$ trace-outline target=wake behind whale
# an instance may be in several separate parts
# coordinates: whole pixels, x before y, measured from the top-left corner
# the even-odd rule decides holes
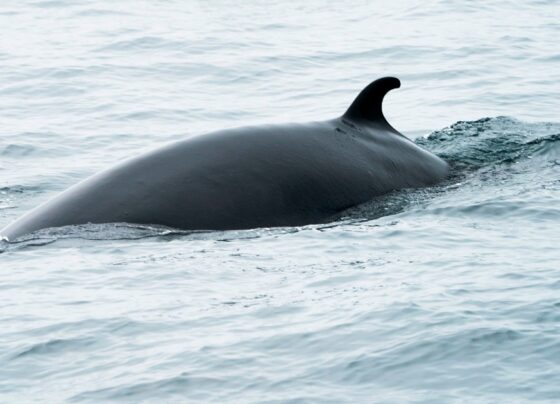
[[[195,137],[169,145],[124,162],[90,177],[25,215],[0,231],[0,235],[10,240],[41,229],[91,223],[130,223],[144,225],[158,225],[187,230],[225,230],[302,225],[327,222],[341,212],[398,189],[430,186],[444,179],[450,170],[447,163],[403,136],[388,123],[382,114],[382,101],[387,92],[400,86],[399,79],[388,77],[374,81],[361,92],[342,117],[322,122],[248,127],[221,131]]]

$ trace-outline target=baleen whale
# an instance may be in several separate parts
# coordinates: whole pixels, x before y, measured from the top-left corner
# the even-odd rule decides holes
[[[430,186],[442,181],[450,169],[445,161],[423,149],[400,133],[387,122],[382,111],[383,97],[392,89],[400,87],[398,78],[386,77],[372,82],[361,92],[342,116],[321,122],[245,127],[214,132],[189,138],[124,161],[75,185],[23,216],[0,231],[0,235],[9,241],[44,228],[93,223],[127,223],[147,225],[160,225],[187,230],[224,230],[303,225],[327,222],[343,211],[395,190]]]

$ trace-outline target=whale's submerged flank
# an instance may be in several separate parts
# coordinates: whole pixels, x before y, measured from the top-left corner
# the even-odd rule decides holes
[[[10,240],[43,228],[80,224],[124,222],[139,224],[163,225],[188,230],[220,230],[302,225],[327,221],[339,212],[396,189],[429,186],[445,178],[448,172],[448,165],[443,160],[421,148],[394,129],[382,115],[382,101],[388,91],[401,85],[397,78],[387,77],[373,82],[362,91],[342,117],[322,122],[251,127],[220,131],[187,139],[134,158],[92,176],[31,211],[2,230],[0,234]]]

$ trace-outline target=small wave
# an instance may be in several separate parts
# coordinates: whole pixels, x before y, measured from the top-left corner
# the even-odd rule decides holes
[[[0,187],[0,195],[18,194],[31,193],[41,192],[42,188],[36,186],[14,185],[15,186],[10,186]]]
[[[392,192],[388,194],[380,196],[360,205],[351,208],[332,218],[332,220],[337,222],[346,221],[354,222],[357,221],[367,221],[374,220],[379,218],[398,214],[404,211],[412,205],[419,205],[426,201],[440,190],[437,187],[425,189],[406,189]]]
[[[97,224],[90,223],[81,225],[73,225],[42,229],[23,236],[15,240],[9,240],[5,238],[0,239],[0,253],[10,250],[19,250],[29,248],[45,246],[58,241],[69,240],[88,240],[92,241],[123,240],[137,240],[151,238],[161,238],[169,241],[175,238],[187,238],[192,241],[197,240],[209,240],[221,242],[229,242],[234,240],[253,239],[264,237],[297,232],[304,228],[316,228],[320,229],[323,225],[312,225],[300,227],[277,227],[221,231],[207,230],[185,230],[159,225],[145,225],[126,223],[109,223]]]
[[[0,145],[0,157],[7,159],[12,159],[46,157],[65,156],[75,154],[75,149],[68,145],[60,144],[53,144],[52,139],[57,137],[60,134],[49,132],[20,132],[10,137],[13,139],[17,139],[17,141],[7,141]]]
[[[28,356],[60,354],[70,351],[82,351],[85,347],[93,345],[95,343],[95,339],[90,337],[84,338],[62,339],[54,339],[44,342],[38,343],[23,349],[21,351],[14,355],[14,359],[24,358]]]
[[[154,381],[124,386],[113,387],[85,392],[70,398],[70,401],[78,401],[89,400],[98,401],[126,399],[129,400],[135,398],[144,400],[148,398],[155,399],[161,399],[162,395],[167,397],[172,396],[176,396],[178,400],[184,399],[184,394],[189,392],[194,388],[202,390],[206,390],[208,395],[213,391],[223,387],[224,383],[228,382],[224,379],[213,378],[198,375],[194,375],[184,372],[182,374]]]
[[[545,137],[540,137],[526,144],[531,147],[532,155],[543,156],[556,159],[560,157],[560,133],[559,133]]]
[[[76,4],[74,3],[76,2],[65,0],[47,0],[43,1],[39,1],[34,3],[31,3],[31,5],[39,8],[57,8],[70,7]]]
[[[471,201],[466,204],[456,203],[452,206],[438,207],[433,207],[425,209],[424,213],[433,214],[439,216],[446,216],[455,218],[471,216],[491,218],[493,219],[516,218],[521,218],[525,217],[534,221],[556,221],[560,219],[560,209],[554,206],[541,206],[532,201],[528,202],[520,200],[489,200],[485,201]]]
[[[76,16],[91,17],[117,16],[121,17],[130,15],[130,13],[121,10],[101,9],[88,9],[86,10],[80,11],[76,13]]]
[[[4,157],[26,157],[32,155],[37,154],[38,149],[34,146],[27,144],[9,144],[5,146],[0,150],[0,155]]]
[[[22,236],[11,243],[25,246],[35,246],[39,243],[48,243],[61,239],[76,238],[88,240],[132,240],[160,236],[187,234],[192,233],[164,226],[154,225],[144,225],[124,223],[118,223],[96,224],[89,223],[81,225],[72,225],[53,228],[48,228],[39,230],[28,235]]]
[[[420,372],[431,373],[431,377],[438,375],[437,363],[452,360],[458,364],[471,363],[483,363],[487,360],[486,355],[489,350],[505,352],[514,345],[521,345],[526,335],[518,331],[510,329],[469,329],[445,336],[436,336],[432,338],[418,338],[407,341],[402,341],[379,351],[361,355],[349,361],[342,361],[329,368],[318,370],[320,374],[328,373],[340,379],[336,381],[348,383],[368,383],[374,380],[387,380],[393,378],[401,380],[402,374],[416,375]],[[425,368],[426,363],[432,364],[429,368]]]
[[[98,49],[98,51],[118,51],[141,50],[149,50],[170,48],[182,48],[186,46],[185,42],[166,40],[159,37],[149,36],[145,36],[128,40],[118,41]]]
[[[511,163],[523,160],[535,155],[547,157],[553,157],[557,154],[560,143],[560,124],[550,123],[525,123],[509,117],[484,118],[474,121],[460,121],[444,129],[434,132],[427,137],[418,139],[417,143],[452,163],[460,169],[475,169],[494,164]]]

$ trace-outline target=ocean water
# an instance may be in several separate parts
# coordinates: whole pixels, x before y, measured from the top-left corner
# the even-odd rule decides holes
[[[0,2],[0,227],[76,182],[120,160],[163,144],[213,130],[253,124],[331,119],[342,114],[359,91],[372,80],[389,74],[400,78],[403,86],[387,95],[384,109],[391,124],[454,166],[449,180],[431,189],[397,191],[350,211],[329,225],[186,234],[170,230],[120,225],[88,226],[41,232],[20,242],[0,244],[0,402],[471,402],[558,402],[560,398],[560,50],[560,2],[554,0],[524,1],[369,1],[307,2],[136,0],[9,0]]]

